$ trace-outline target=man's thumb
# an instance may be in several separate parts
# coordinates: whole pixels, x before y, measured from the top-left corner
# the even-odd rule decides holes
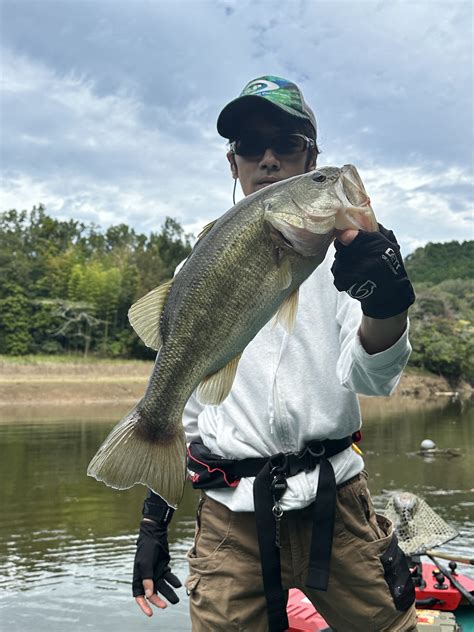
[[[350,244],[357,236],[360,231],[352,229],[340,230],[336,229],[336,237],[339,242],[346,246]]]

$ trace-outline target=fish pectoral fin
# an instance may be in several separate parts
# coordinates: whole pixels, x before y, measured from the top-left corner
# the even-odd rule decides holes
[[[274,260],[277,267],[278,281],[279,289],[284,290],[290,286],[292,279],[292,275],[291,264],[288,256],[286,256],[291,246],[290,242],[283,236],[284,235],[269,223],[269,235],[274,247],[273,251],[274,255]]]
[[[169,293],[173,279],[152,290],[147,294],[132,305],[128,312],[129,321],[134,330],[144,343],[152,349],[157,350],[162,346],[162,341],[160,333],[160,323],[161,315]]]
[[[204,226],[201,231],[198,235],[197,238],[197,242],[207,235],[213,227],[217,220],[213,220]]]
[[[142,427],[150,422],[143,418],[143,412],[138,405],[113,428],[89,464],[87,474],[115,489],[127,489],[138,483],[145,485],[164,498],[172,506],[176,507],[182,498],[186,476],[186,444],[184,430],[181,424],[177,424],[176,433],[162,441],[147,437]]]
[[[226,365],[218,371],[205,377],[198,386],[197,393],[198,400],[203,404],[207,404],[218,405],[226,398],[230,391],[234,380],[239,362],[242,354],[238,354]]]
[[[278,268],[277,272],[278,274],[278,280],[280,289],[283,290],[287,289],[290,285],[292,281],[292,274],[291,265],[289,257],[285,257],[284,252],[280,251],[278,263],[277,262]]]
[[[274,324],[280,323],[285,328],[288,333],[291,333],[294,327],[298,306],[299,289],[297,288],[293,293],[288,296],[279,308],[274,317]]]

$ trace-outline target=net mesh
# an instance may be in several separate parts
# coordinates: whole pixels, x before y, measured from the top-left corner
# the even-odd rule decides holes
[[[457,531],[449,525],[438,515],[429,506],[425,501],[414,494],[407,492],[393,494],[382,513],[393,522],[397,535],[400,547],[406,555],[422,554],[432,548],[440,545],[459,535]]]

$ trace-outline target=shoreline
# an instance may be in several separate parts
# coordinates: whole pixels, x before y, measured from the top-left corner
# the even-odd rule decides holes
[[[21,360],[0,359],[0,408],[47,405],[52,407],[70,405],[132,405],[142,396],[153,367],[153,362],[136,360],[126,361],[85,361],[81,359],[69,361],[42,360],[35,362],[21,362]],[[395,392],[389,400],[403,400],[406,405],[409,400],[443,403],[454,397],[469,398],[473,393],[473,389],[470,385],[462,384],[455,396],[449,383],[442,377],[409,369],[405,371]],[[388,401],[385,397],[361,397],[361,400]]]

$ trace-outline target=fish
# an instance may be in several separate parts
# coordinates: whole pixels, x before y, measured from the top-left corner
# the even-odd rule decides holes
[[[247,196],[216,220],[204,227],[189,256],[174,277],[136,302],[129,310],[129,321],[144,343],[158,352],[144,397],[113,429],[89,464],[87,474],[116,489],[126,489],[138,483],[145,485],[176,508],[182,496],[186,477],[186,443],[182,419],[183,409],[194,391],[202,404],[220,405],[230,392],[242,351],[270,319],[291,331],[296,318],[299,287],[322,262],[338,230],[350,229],[376,231],[378,227],[370,201],[356,168],[351,164],[341,168],[328,166],[272,184]]]
[[[394,524],[394,528],[405,537],[408,535],[411,537],[415,535],[416,531],[414,523],[414,518],[418,509],[420,504],[419,499],[416,495],[409,492],[401,492],[393,496],[393,507],[397,515],[397,520]]]
[[[460,534],[453,527],[449,525],[421,498],[412,493],[404,491],[393,494],[389,499],[383,513],[384,517],[392,522],[397,536],[399,546],[406,555],[421,555],[430,549],[443,544]]]

